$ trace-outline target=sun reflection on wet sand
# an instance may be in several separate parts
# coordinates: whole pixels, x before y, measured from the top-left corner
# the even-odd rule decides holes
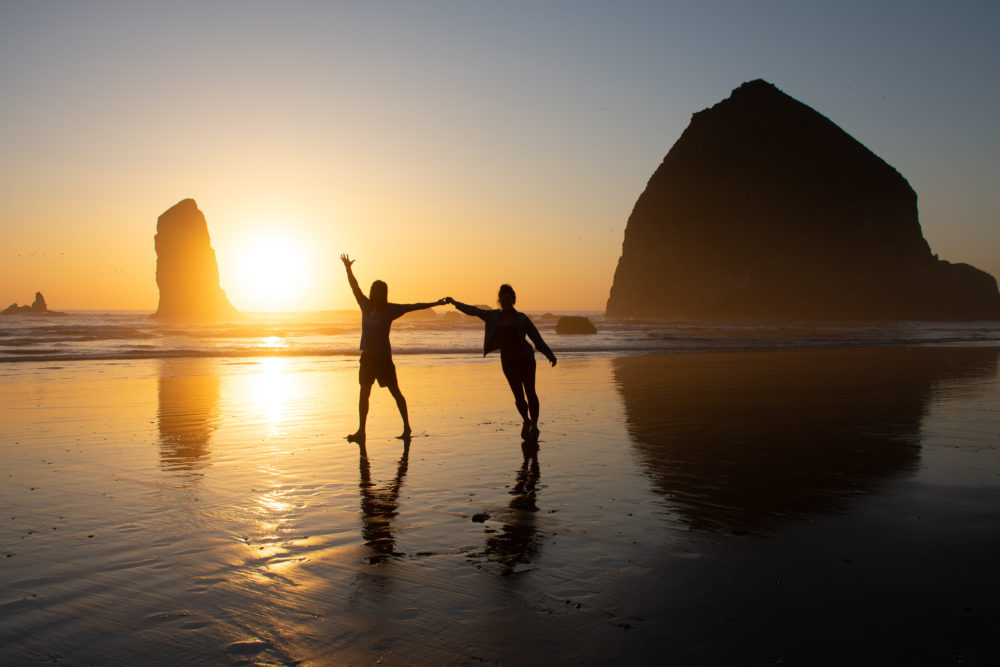
[[[303,558],[295,558],[291,555],[298,542],[294,533],[296,510],[308,510],[307,506],[298,489],[280,481],[284,476],[272,466],[265,466],[259,472],[267,482],[262,489],[254,488],[250,513],[255,522],[255,534],[247,538],[246,563],[252,563],[251,574],[259,580],[280,576],[291,582],[292,569],[295,564],[302,562]]]
[[[283,422],[286,418],[287,409],[294,390],[293,379],[287,371],[288,361],[281,357],[267,357],[259,360],[252,374],[243,380],[245,384],[243,391],[247,394],[268,427],[267,435],[272,436],[280,435]]]
[[[270,434],[274,435],[278,432],[284,417],[289,396],[291,382],[286,371],[286,363],[285,359],[275,357],[261,360],[262,373],[255,377],[255,385],[254,389],[258,404],[262,410],[271,429]]]

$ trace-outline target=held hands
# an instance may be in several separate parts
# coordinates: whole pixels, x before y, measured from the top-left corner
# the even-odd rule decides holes
[[[449,299],[447,296],[436,301],[434,305],[440,306],[441,305],[445,305],[449,303]]]

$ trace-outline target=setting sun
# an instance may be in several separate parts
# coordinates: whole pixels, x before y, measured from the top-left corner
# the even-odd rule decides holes
[[[221,269],[222,282],[232,301],[242,311],[272,311],[297,310],[306,307],[303,293],[308,290],[312,271],[309,253],[304,243],[278,233],[262,233],[250,237],[233,251],[233,267]]]

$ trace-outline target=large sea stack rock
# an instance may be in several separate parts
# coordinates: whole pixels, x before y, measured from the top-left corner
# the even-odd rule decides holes
[[[193,199],[184,199],[158,217],[157,233],[154,238],[157,257],[156,279],[160,295],[159,306],[153,318],[195,321],[215,321],[233,319],[239,315],[220,286],[218,266],[215,253],[211,246],[206,220]]]
[[[787,320],[1000,319],[1000,295],[995,278],[971,266],[940,261],[931,252],[919,225],[916,193],[897,171],[829,120],[762,79],[740,85],[727,100],[698,113],[655,171],[629,217],[622,251],[607,306],[607,316],[686,319],[755,318]]]

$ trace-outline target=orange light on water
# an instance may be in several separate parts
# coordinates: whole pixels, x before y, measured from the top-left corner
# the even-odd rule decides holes
[[[284,338],[279,336],[269,336],[262,339],[259,345],[260,348],[275,349],[273,350],[288,348],[288,343]]]

